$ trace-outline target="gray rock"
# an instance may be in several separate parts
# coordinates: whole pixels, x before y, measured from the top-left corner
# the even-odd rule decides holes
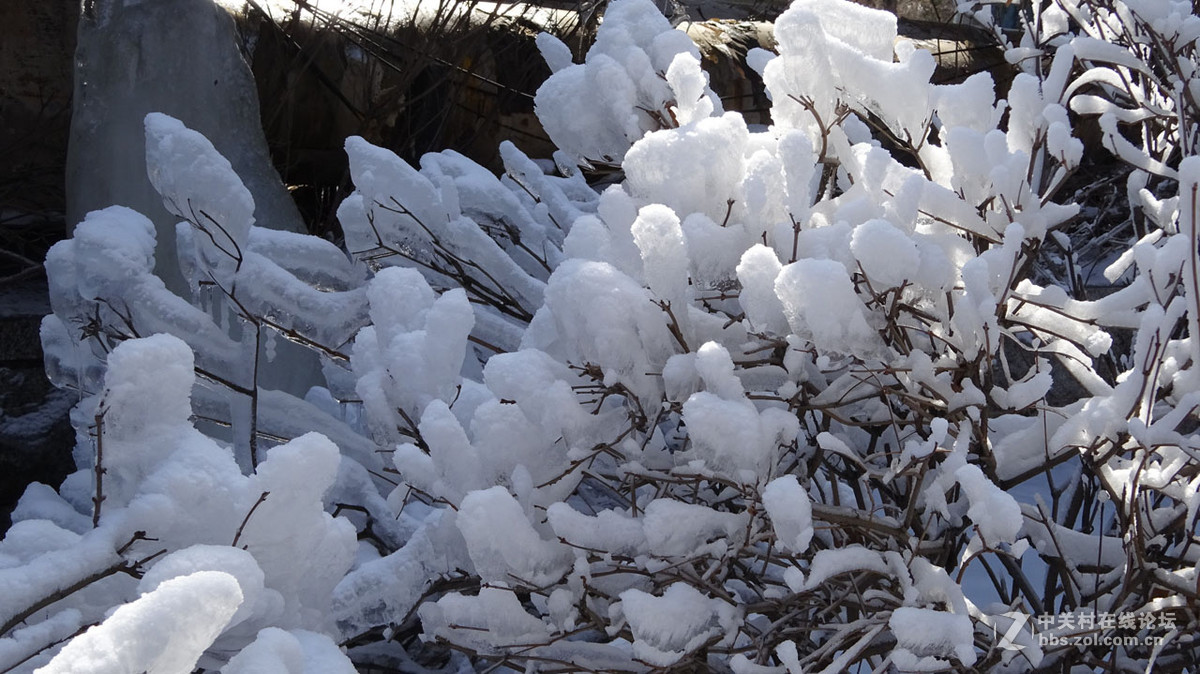
[[[8,514],[30,482],[37,481],[57,486],[67,474],[74,470],[72,455],[75,438],[68,413],[78,397],[70,392],[56,389],[50,383],[44,372],[38,329],[42,317],[50,311],[44,277],[0,286],[0,537],[8,526]]]
[[[167,212],[148,179],[145,158],[144,117],[151,112],[164,112],[205,135],[228,160],[254,197],[256,225],[304,233],[303,219],[272,164],[262,129],[256,83],[239,49],[233,18],[210,0],[85,0],[78,30],[73,111],[66,179],[68,229],[72,230],[88,212],[113,205],[132,207],[152,220],[157,230],[156,273],[172,291],[185,298],[192,297],[178,266],[174,230],[179,219]],[[259,381],[263,386],[303,393],[319,380],[319,364],[315,355],[285,344],[280,358],[263,369]]]
[[[271,163],[261,126],[255,81],[237,45],[234,23],[228,14],[209,0],[85,0],[79,21],[72,123],[67,165],[67,227],[71,231],[89,211],[120,204],[137,210],[153,220],[158,230],[157,273],[177,293],[188,297],[176,260],[174,226],[179,219],[167,213],[146,175],[143,119],[148,112],[162,112],[180,119],[185,125],[204,134],[231,163],[253,195],[258,226],[304,232],[302,219]]]
[[[56,486],[75,468],[72,457],[75,435],[69,419],[69,412],[77,398],[71,392],[53,388],[39,364],[14,367],[0,365],[0,537],[8,526],[8,515],[28,484],[34,481]]]

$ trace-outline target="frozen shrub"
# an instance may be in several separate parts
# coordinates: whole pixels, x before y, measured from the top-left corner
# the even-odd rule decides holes
[[[263,232],[239,180],[205,140],[162,115],[146,119],[152,180],[182,222],[179,256],[195,288],[192,299],[171,295],[152,273],[154,232],[142,216],[118,207],[94,213],[48,257],[55,312],[42,326],[49,373],[78,392],[79,470],[58,492],[31,487],[0,550],[1,663],[41,664],[82,627],[99,623],[60,651],[46,671],[65,669],[154,618],[159,640],[126,642],[138,671],[348,671],[353,664],[407,671],[461,671],[488,663],[534,671],[978,671],[1183,669],[1195,660],[1197,470],[1200,336],[1196,19],[1182,3],[1058,1],[1029,11],[1021,38],[1000,32],[1020,72],[1002,101],[986,72],[954,85],[932,85],[933,57],[897,40],[894,16],[836,0],[802,0],[777,19],[778,54],[752,53],[772,97],[774,126],[754,130],[715,102],[692,46],[644,0],[615,0],[583,65],[548,37],[538,42],[555,72],[538,97],[538,113],[557,143],[578,163],[621,165],[625,180],[595,195],[577,171],[551,176],[509,144],[499,179],[454,152],[427,155],[418,169],[356,137],[346,141],[356,191],[339,209],[349,251],[300,236]],[[1073,176],[1096,159],[1072,128],[1091,114],[1126,172],[1133,234],[1101,231],[1096,206],[1071,194]],[[321,372],[319,387],[265,380],[274,362]],[[1076,644],[1074,629],[1087,614],[1099,639]],[[157,620],[183,599],[207,610]]]

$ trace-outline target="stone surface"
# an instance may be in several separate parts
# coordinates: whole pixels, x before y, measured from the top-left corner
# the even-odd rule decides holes
[[[79,4],[78,0],[40,0],[36,2],[7,2],[0,4],[0,23],[4,39],[0,41],[0,95],[35,110],[45,104],[63,107],[69,104],[71,93],[71,71]]]
[[[8,514],[29,482],[37,481],[56,486],[74,468],[72,453],[75,437],[67,415],[78,397],[74,393],[53,388],[44,372],[38,330],[42,316],[49,312],[44,278],[0,287],[0,533],[8,527]]]
[[[272,165],[262,133],[254,80],[237,44],[231,16],[208,0],[87,0],[79,21],[73,113],[66,179],[68,229],[72,230],[88,211],[116,204],[134,208],[153,220],[158,230],[157,271],[171,289],[187,297],[174,255],[174,226],[178,219],[168,214],[146,176],[143,119],[148,112],[164,112],[207,136],[240,175],[255,199],[257,225],[303,232],[301,217]]]
[[[41,318],[51,312],[44,275],[17,283],[11,283],[0,286],[0,364],[27,363],[40,364],[42,359],[39,331]]]
[[[77,399],[71,392],[53,388],[39,365],[18,367],[0,366],[0,532],[7,530],[9,513],[30,482],[41,482],[56,487],[74,468],[71,452],[76,438],[67,415]]]
[[[0,164],[0,224],[5,234],[0,247],[20,257],[0,256],[0,279],[40,261],[50,242],[62,237],[64,203],[63,184],[72,91],[72,68],[79,0],[0,1],[0,121],[0,155],[5,159]]]

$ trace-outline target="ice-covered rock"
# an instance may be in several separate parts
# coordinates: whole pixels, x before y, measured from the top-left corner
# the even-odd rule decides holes
[[[236,44],[232,18],[209,0],[159,0],[153,3],[130,0],[98,0],[86,4],[80,20],[76,55],[75,92],[67,170],[67,225],[70,230],[90,211],[116,204],[130,207],[150,217],[157,229],[156,273],[176,292],[181,292],[185,284],[175,261],[175,225],[179,218],[168,213],[146,175],[144,117],[151,112],[164,112],[205,135],[229,162],[254,197],[256,224],[275,229],[304,231],[299,213],[271,164],[262,130],[254,79]]]

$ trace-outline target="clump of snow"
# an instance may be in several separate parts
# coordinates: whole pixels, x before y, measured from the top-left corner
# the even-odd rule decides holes
[[[568,260],[558,267],[548,283],[545,304],[524,337],[523,347],[540,348],[570,361],[595,363],[603,368],[606,378],[624,383],[639,397],[650,399],[656,397],[661,386],[660,378],[647,374],[656,371],[655,363],[663,362],[677,348],[669,331],[665,312],[653,303],[644,287],[608,263],[577,260]],[[554,331],[549,333],[538,330],[542,325]]]
[[[937,87],[936,101],[939,119],[947,127],[966,127],[984,133],[997,127],[1004,107],[994,103],[994,81],[990,72],[980,72],[972,75],[961,83]]]
[[[197,436],[190,423],[191,408],[190,399],[195,378],[192,352],[183,342],[172,336],[160,334],[120,344],[109,356],[109,370],[97,413],[102,415],[104,451],[102,466],[105,472],[105,506],[112,508],[128,503],[143,480],[169,457],[176,438]]]
[[[222,674],[303,674],[306,670],[303,650],[297,640],[285,630],[273,627],[262,630],[251,644],[241,650],[221,670]]]
[[[784,312],[793,331],[809,338],[819,350],[835,353],[865,354],[875,349],[878,339],[868,320],[868,311],[857,295],[845,267],[837,260],[803,259],[782,268],[775,282],[775,291],[784,308]]]
[[[693,285],[703,288],[724,285],[734,277],[737,264],[748,239],[748,234],[744,226],[740,225],[719,224],[703,213],[692,213],[685,218],[682,225],[687,247]]]
[[[80,542],[81,536],[73,531],[62,528],[50,520],[36,519],[17,520],[8,530],[0,544],[0,567],[9,568],[28,562],[46,553],[70,548]]]
[[[65,641],[74,635],[83,625],[82,614],[77,609],[66,609],[38,623],[13,630],[8,636],[0,640],[0,667],[5,671],[17,671],[19,666],[23,664],[28,667],[33,659],[44,649],[45,645]]]
[[[434,602],[423,604],[417,612],[428,634],[466,642],[486,653],[496,652],[501,644],[534,644],[546,641],[549,631],[547,625],[525,611],[513,590],[495,587],[483,587],[476,596],[449,594]]]
[[[547,512],[548,520],[555,534],[570,545],[584,548],[612,550],[616,554],[636,555],[647,551],[647,538],[643,522],[613,510],[603,510],[592,516],[579,512],[562,502],[551,505]]]
[[[1023,524],[1023,518],[1020,507],[1013,497],[989,481],[979,467],[969,463],[957,469],[954,474],[970,501],[970,507],[967,514],[979,529],[979,533],[988,544],[1015,543]]]
[[[700,505],[665,499],[657,499],[646,505],[643,517],[643,528],[650,551],[663,556],[683,556],[695,553],[701,548],[713,542],[720,543],[721,539],[741,537],[748,523],[748,517],[744,514],[722,512]]]
[[[850,245],[856,259],[877,292],[890,287],[897,287],[915,276],[920,265],[920,256],[917,246],[909,236],[885,220],[872,219],[856,227],[853,232]]]
[[[253,556],[244,550],[228,546],[194,545],[167,555],[157,562],[139,582],[139,591],[143,594],[153,591],[166,581],[201,571],[219,571],[233,576],[237,581],[243,600],[237,611],[231,618],[229,624],[230,629],[251,619],[270,621],[277,618],[282,611],[284,602],[278,592],[266,589],[264,585],[264,575]]]
[[[889,567],[879,552],[859,545],[854,545],[841,548],[820,550],[813,557],[805,589],[810,589],[818,586],[832,577],[853,571],[871,571],[882,574],[889,574]]]
[[[802,553],[806,551],[813,536],[811,503],[808,495],[794,475],[785,475],[769,482],[762,492],[763,503],[769,515],[780,546],[786,550],[796,553]]]
[[[0,569],[0,591],[6,599],[0,606],[0,619],[7,622],[29,607],[33,606],[43,597],[62,587],[69,587],[108,568],[120,560],[116,552],[115,533],[106,527],[92,530],[80,538],[79,543],[68,548],[46,552],[31,559],[29,563]]]
[[[77,674],[187,674],[194,670],[201,655],[213,642],[234,615],[243,600],[238,581],[227,573],[216,571],[201,571],[166,581],[137,600],[119,608],[101,624],[68,643],[49,664],[38,670],[44,674],[70,673]]]
[[[411,269],[387,268],[379,272],[367,287],[372,324],[361,329],[355,339],[350,365],[357,377],[356,390],[363,401],[371,428],[379,438],[398,442],[401,438],[396,429],[405,426],[404,418],[419,419],[432,400],[448,402],[456,397],[468,338],[475,324],[475,315],[464,291],[456,290],[437,296],[419,272]]]
[[[497,486],[467,494],[460,505],[456,523],[464,538],[476,571],[485,582],[505,584],[518,581],[540,586],[556,581],[570,568],[570,552],[559,543],[544,540],[527,519],[520,505],[505,488]]]
[[[744,253],[737,267],[737,276],[743,288],[739,300],[753,328],[760,331],[782,333],[786,331],[787,325],[784,315],[784,306],[775,290],[776,279],[783,267],[773,251],[765,245],[755,244]]]
[[[652,132],[630,149],[623,165],[626,175],[627,188],[632,196],[654,200],[685,216],[695,212],[703,213],[716,223],[726,222],[731,199],[735,206],[742,201],[741,178],[743,174],[746,148],[749,141],[749,131],[743,118],[734,112],[723,116],[706,118],[682,127]]]
[[[573,376],[567,367],[544,352],[535,350],[524,350],[513,353],[499,354],[490,358],[484,368],[484,381],[492,393],[499,399],[512,400],[533,423],[552,434],[570,438],[575,435],[583,435],[591,423],[590,417],[579,403],[571,387]]]
[[[629,624],[634,637],[633,649],[636,657],[654,666],[669,667],[685,655],[699,647],[720,630],[715,601],[707,597],[687,583],[674,583],[666,588],[660,597],[635,589],[627,590],[620,595],[622,612]]]
[[[151,113],[145,118],[146,140],[146,162],[149,179],[163,199],[164,207],[173,214],[188,221],[203,234],[192,239],[196,248],[195,253],[214,273],[218,282],[230,287],[232,272],[239,266],[248,247],[249,232],[254,220],[254,202],[250,193],[229,163],[202,134],[187,128],[178,120],[160,113]]]
[[[768,408],[760,412],[746,396],[741,383],[734,374],[734,367],[729,354],[723,347],[711,342],[702,346],[693,362],[707,390],[694,393],[683,403],[682,414],[697,455],[713,467],[738,472],[738,479],[754,480],[770,462],[776,449],[791,442],[800,430],[795,418],[781,410]]]
[[[388,150],[374,146],[359,137],[351,137],[346,140],[345,147],[357,193],[361,195],[363,205],[374,213],[373,226],[385,242],[394,241],[415,246],[429,246],[429,234],[421,227],[435,227],[450,218],[437,189],[428,179]],[[378,242],[364,237],[363,240],[347,240],[347,245],[353,250],[368,250]],[[394,194],[402,198],[399,209],[392,200]],[[376,205],[390,208],[375,209]],[[339,220],[343,219],[339,211]]]
[[[689,301],[688,257],[680,222],[674,211],[662,205],[654,204],[642,208],[630,230],[641,253],[645,279],[650,288],[660,299],[670,302],[675,306],[682,307]]]
[[[646,0],[622,0],[610,4],[583,64],[568,64],[561,50],[548,45],[540,47],[551,55],[549,61],[553,74],[537,91],[535,103],[537,113],[547,134],[561,150],[571,154],[576,161],[603,162],[620,162],[631,145],[649,131],[661,127],[670,114],[668,107],[676,97],[666,76],[676,58],[686,57],[698,62],[699,51],[684,32],[673,29],[654,4]],[[685,78],[677,65],[675,81],[687,96],[696,94],[695,71]],[[698,115],[702,110],[692,102],[684,102],[684,114]],[[711,102],[716,98],[704,87],[705,98]]]
[[[682,126],[711,116],[720,106],[719,100],[712,91],[708,89],[708,77],[700,68],[700,63],[691,53],[686,52],[675,55],[665,75],[667,81],[675,97],[675,119]]]
[[[548,33],[543,32],[538,34],[535,40],[540,53],[552,73],[556,73],[568,67],[573,65],[573,56],[569,47],[558,38]]]
[[[353,664],[328,635],[301,630],[286,631],[275,627],[269,627],[260,631],[254,641],[235,655],[221,670],[222,674],[353,674],[356,670]]]
[[[295,626],[313,629],[322,626],[322,617],[328,609],[333,588],[350,568],[354,560],[355,530],[345,518],[335,518],[325,511],[324,497],[337,475],[340,457],[337,447],[325,437],[311,433],[271,449],[248,484],[240,503],[242,512],[248,513],[263,492],[269,494],[246,522],[241,539],[263,570],[267,587],[277,590],[285,599],[285,612],[295,620]]]
[[[888,622],[889,627],[896,638],[898,647],[920,656],[953,656],[964,665],[971,666],[978,660],[974,650],[973,637],[974,629],[969,616],[936,610],[905,606],[894,610]]]
[[[410,484],[419,488],[442,494],[456,504],[469,491],[484,487],[485,464],[473,447],[462,425],[442,401],[434,401],[426,407],[417,429],[429,447],[428,452],[410,443],[398,445],[393,456],[393,463]]]
[[[93,527],[90,519],[78,512],[65,500],[49,486],[35,482],[27,487],[11,514],[14,528],[25,520],[49,522],[64,530],[81,535]],[[10,550],[7,554],[13,554]]]

